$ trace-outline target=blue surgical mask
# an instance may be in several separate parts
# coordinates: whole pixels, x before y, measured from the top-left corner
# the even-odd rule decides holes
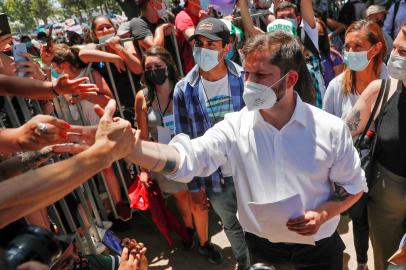
[[[369,60],[368,59],[368,52],[374,47],[371,47],[368,51],[356,52],[350,52],[344,51],[344,62],[351,70],[356,71],[361,71],[365,69],[369,64],[369,63],[373,57]]]
[[[31,41],[27,42],[25,42],[27,48],[31,48],[33,46]]]
[[[210,2],[209,0],[200,0],[200,7],[204,10],[208,10]]]
[[[218,51],[208,49],[200,47],[194,47],[193,54],[194,60],[197,65],[205,72],[209,71],[218,65],[219,61],[218,57],[219,53]]]

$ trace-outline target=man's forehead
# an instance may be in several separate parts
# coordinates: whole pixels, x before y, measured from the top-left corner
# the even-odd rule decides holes
[[[221,40],[211,40],[208,38],[202,35],[197,35],[196,40],[199,40],[201,42],[221,42]]]
[[[260,52],[253,52],[249,54],[245,57],[243,65],[244,67],[247,71],[256,72],[264,71],[277,68],[277,67],[271,64],[270,61],[270,53],[268,52],[264,52],[258,51]]]

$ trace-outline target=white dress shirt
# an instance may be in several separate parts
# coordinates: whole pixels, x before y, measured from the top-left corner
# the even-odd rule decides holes
[[[229,159],[231,166],[237,196],[239,220],[244,230],[262,237],[260,228],[248,206],[248,202],[266,203],[281,200],[296,194],[300,194],[305,210],[315,209],[328,200],[333,193],[332,182],[344,187],[346,191],[352,194],[367,190],[364,173],[360,166],[359,156],[353,146],[350,132],[342,120],[315,107],[304,103],[296,94],[296,108],[290,120],[280,131],[264,120],[259,111],[248,111],[245,107],[239,112],[227,114],[223,120],[210,129],[202,136],[196,139],[190,140],[188,136],[181,134],[174,137],[170,144],[176,147],[180,154],[181,160],[179,169],[169,177],[177,181],[188,182],[195,176],[208,176]],[[321,226],[315,237],[315,241],[331,236],[335,231],[339,221],[339,216],[335,216]]]

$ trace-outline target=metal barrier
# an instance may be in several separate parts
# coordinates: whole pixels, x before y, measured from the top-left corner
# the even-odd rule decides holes
[[[99,194],[99,187],[105,190],[108,196],[114,216],[118,218],[114,203],[105,179],[103,173],[99,173],[99,176],[102,180],[98,186],[93,178],[79,187],[71,193],[76,197],[83,208],[84,217],[78,210],[75,216],[64,198],[53,204],[47,207],[48,213],[52,218],[58,228],[60,233],[67,233],[69,227],[69,231],[74,233],[78,250],[84,253],[96,254],[96,249],[93,243],[92,236],[96,241],[100,241],[101,237],[98,232],[97,226],[103,226],[102,219],[107,220],[107,209],[105,209]],[[12,97],[4,96],[4,108],[9,120],[11,127],[19,127],[25,122],[29,120],[36,114],[41,113],[41,107],[38,101],[28,100],[21,97]],[[58,118],[63,119],[71,123],[85,125],[89,123],[84,117],[80,104],[78,104],[80,119],[74,119],[69,108],[69,105],[63,97],[58,97],[53,99],[56,114]],[[117,162],[118,175],[119,183],[125,191],[127,196],[127,189],[121,169]],[[5,127],[7,126],[0,118],[0,126]],[[65,217],[66,224],[62,221],[61,214]],[[85,218],[90,224],[89,229],[86,225]],[[81,237],[79,231],[83,232],[84,238]],[[60,206],[61,212],[56,205]],[[80,223],[76,224],[75,219]]]
[[[75,234],[76,243],[78,250],[84,253],[96,254],[96,248],[93,242],[93,237],[96,241],[100,241],[101,237],[97,228],[103,226],[103,220],[107,220],[109,211],[104,206],[100,190],[105,191],[113,215],[117,220],[118,214],[113,199],[112,195],[107,184],[106,177],[103,172],[99,173],[77,188],[71,193],[78,201],[83,209],[82,212],[77,209],[70,209],[66,199],[66,197],[48,206],[47,211],[49,216],[58,228],[58,233],[65,233],[71,232]],[[28,100],[21,97],[12,97],[4,96],[4,108],[12,127],[18,127],[32,118],[33,116],[42,112],[41,106],[37,100]],[[83,125],[90,125],[89,120],[84,117],[83,110],[80,103],[76,104],[79,117],[73,115],[70,106],[63,96],[53,98],[53,102],[56,116],[72,124]],[[114,79],[111,68],[111,63],[106,62],[106,66],[113,93],[118,105],[118,111],[121,117],[124,118],[124,113],[122,103],[119,96],[119,90]],[[127,186],[119,160],[114,165],[119,186],[125,193],[126,198],[129,200]],[[180,75],[183,76],[182,63],[175,34],[172,34],[171,39],[176,56],[175,59]],[[135,100],[136,91],[132,74],[127,66],[127,73],[130,83],[130,87]],[[85,71],[85,76],[88,76],[90,81],[94,82],[91,69],[92,63],[89,63]],[[62,155],[53,159],[55,160],[64,159],[70,157],[67,155]],[[6,124],[0,116],[0,127],[6,127]],[[99,48],[105,52],[105,45],[100,43]],[[122,44],[134,40],[132,39],[123,39]],[[90,227],[88,228],[85,220],[89,223]]]

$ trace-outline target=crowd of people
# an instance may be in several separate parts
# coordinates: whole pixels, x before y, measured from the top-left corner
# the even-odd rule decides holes
[[[186,251],[195,249],[212,264],[223,264],[222,251],[210,242],[209,211],[211,206],[219,217],[236,261],[236,269],[343,269],[343,253],[345,246],[337,231],[340,215],[348,214],[352,222],[358,270],[368,269],[368,248],[371,240],[376,270],[392,269],[388,261],[402,265],[402,252],[393,257],[405,232],[406,158],[403,118],[406,89],[406,2],[347,0],[335,15],[329,1],[295,0],[237,0],[230,15],[200,0],[165,2],[161,0],[136,0],[141,15],[118,25],[107,16],[95,16],[89,23],[89,31],[67,37],[64,33],[45,31],[34,39],[24,34],[18,42],[26,44],[27,52],[19,54],[25,61],[15,61],[7,51],[16,40],[9,34],[0,36],[0,150],[0,246],[5,249],[21,228],[28,224],[61,231],[46,207],[64,198],[74,218],[61,221],[68,227],[73,223],[81,229],[69,231],[81,239],[89,233],[97,254],[87,260],[109,261],[102,266],[92,266],[85,269],[147,270],[146,248],[135,240],[124,239],[121,257],[114,259],[101,254],[106,248],[98,238],[114,224],[124,224],[132,218],[132,208],[140,208],[140,202],[124,193],[134,187],[148,198],[152,218],[170,246],[174,244],[169,231],[177,232]],[[266,232],[267,221],[258,216],[252,205],[264,205],[283,200],[299,194],[303,207],[303,215],[290,217],[284,226],[298,237],[312,236],[314,246],[291,240],[272,242]],[[110,220],[95,225],[87,203],[72,192],[100,172],[104,180],[91,187],[100,191],[107,190],[111,199]],[[73,262],[78,268],[83,262],[83,256],[75,253],[70,242],[71,252],[63,254],[57,269],[70,269]],[[43,261],[33,258],[16,269],[50,269]],[[163,199],[162,194],[173,196],[179,217],[174,215]],[[26,120],[21,101],[37,115]],[[0,258],[0,269],[14,269],[7,262]],[[257,24],[254,14],[262,14]]]

